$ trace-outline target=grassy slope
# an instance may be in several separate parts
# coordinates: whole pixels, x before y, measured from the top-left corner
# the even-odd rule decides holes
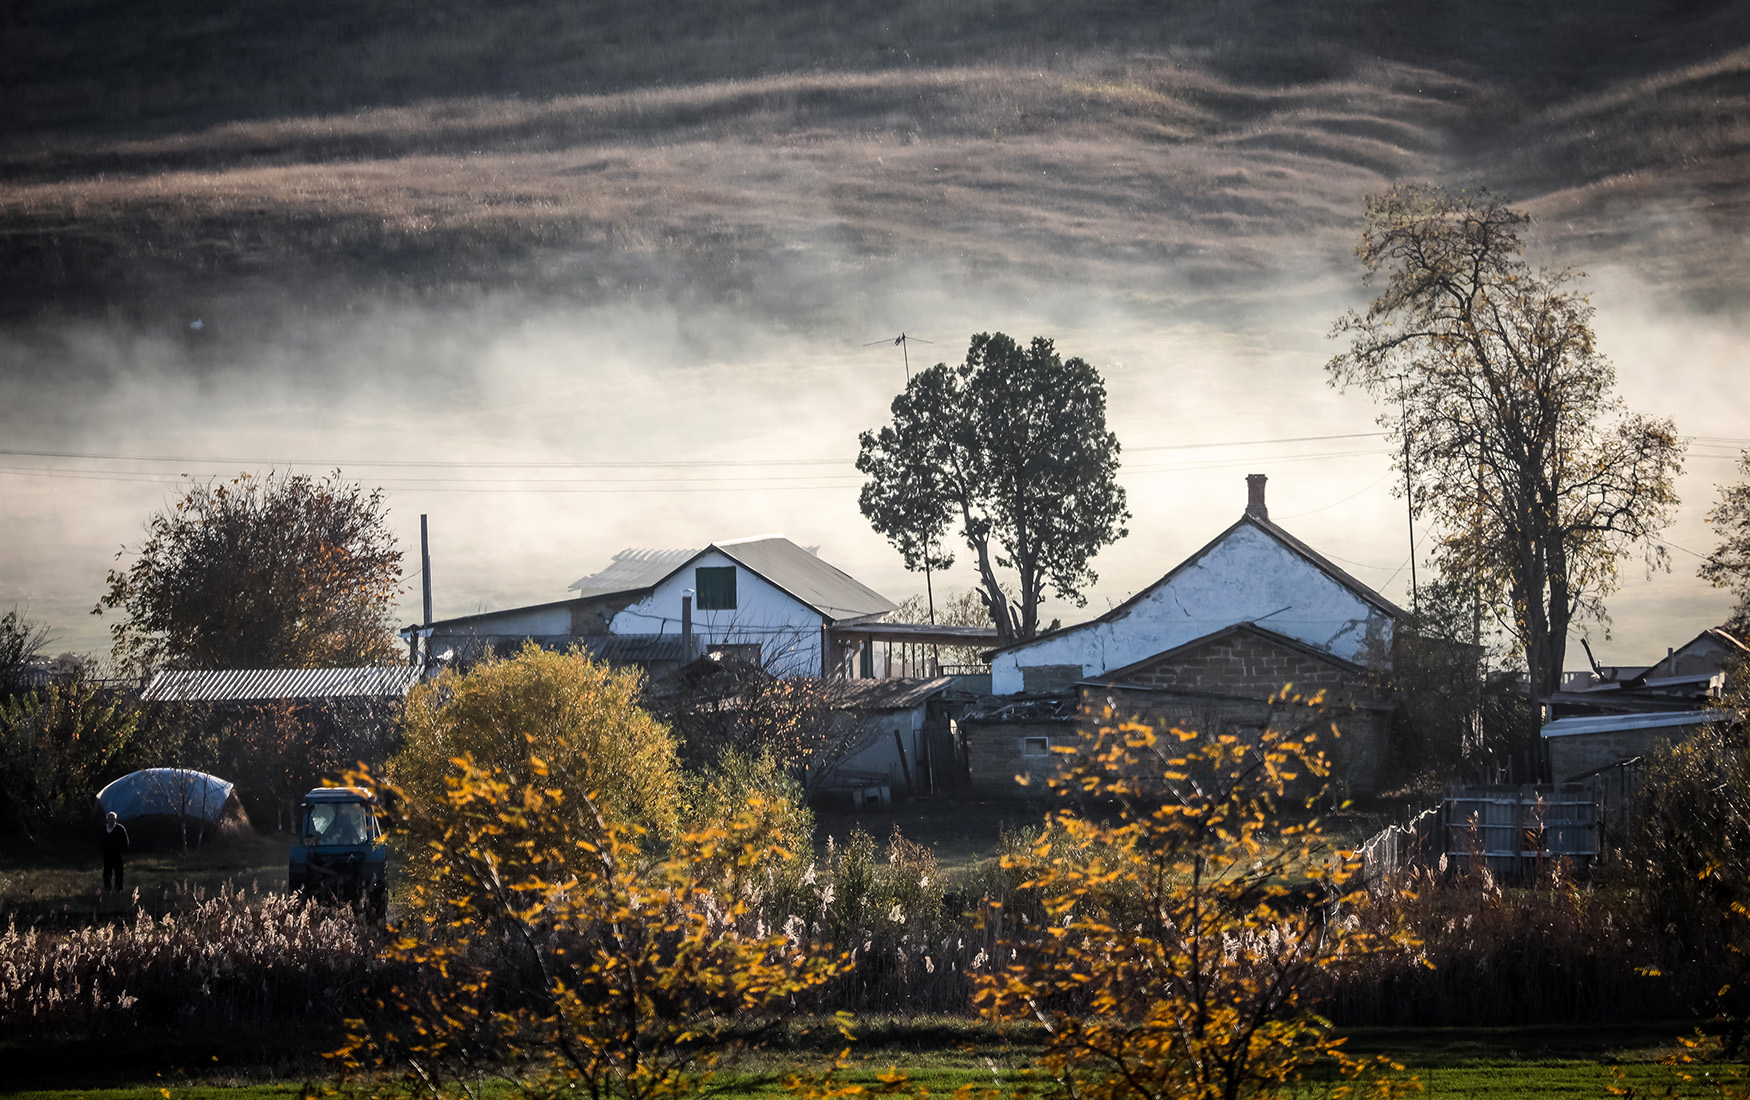
[[[1543,215],[1565,256],[1651,263],[1676,290],[1723,298],[1742,290],[1750,17],[1731,4],[1624,0],[1431,6],[1267,0],[1228,4],[944,0],[940,2],[512,3],[199,3],[33,0],[0,14],[0,89],[11,109],[0,133],[0,300],[14,317],[53,309],[150,311],[160,299],[327,285],[426,295],[512,286],[530,293],[586,296],[660,286],[808,312],[831,307],[835,273],[888,270],[919,257],[980,271],[1125,285],[1158,295],[1166,271],[1180,295],[1253,290],[1287,258],[1342,259],[1362,195],[1397,177],[1489,182]]]

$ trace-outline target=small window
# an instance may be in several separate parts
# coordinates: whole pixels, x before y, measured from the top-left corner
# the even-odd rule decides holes
[[[1027,757],[1038,757],[1049,756],[1051,751],[1049,737],[1027,737],[1022,739],[1022,756]]]
[[[758,643],[731,643],[708,646],[707,655],[719,658],[721,660],[732,660],[758,666],[762,660],[762,646]]]
[[[732,566],[722,567],[700,567],[695,570],[695,584],[697,599],[697,608],[701,610],[735,610],[737,606],[736,583],[736,569]]]

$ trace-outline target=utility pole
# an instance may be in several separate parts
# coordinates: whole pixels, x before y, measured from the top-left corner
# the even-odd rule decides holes
[[[909,367],[909,342],[916,342],[930,344],[935,342],[910,336],[903,331],[891,341],[884,339],[864,344],[863,347],[901,345],[905,371],[906,381],[908,388],[911,378]],[[926,579],[926,592],[930,624],[935,625],[935,611],[933,599],[933,583],[930,551],[933,547],[926,543],[924,556]]]
[[[433,620],[432,599],[432,585],[430,571],[430,557],[428,533],[428,518],[426,514],[421,514],[420,519],[421,545],[421,567],[423,602],[423,614],[422,625],[429,628]]]
[[[1419,615],[1418,589],[1415,557],[1416,543],[1414,527],[1413,486],[1411,475],[1411,446],[1409,426],[1407,419],[1407,376],[1400,374],[1400,426],[1404,439],[1404,468],[1409,539],[1409,560],[1411,577],[1412,615]]]

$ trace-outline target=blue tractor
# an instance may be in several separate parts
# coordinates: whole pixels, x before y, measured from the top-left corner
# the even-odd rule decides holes
[[[290,849],[288,888],[304,891],[322,900],[362,905],[369,919],[380,921],[386,917],[386,871],[387,849],[373,796],[360,788],[334,787],[312,789],[302,802],[299,839]]]

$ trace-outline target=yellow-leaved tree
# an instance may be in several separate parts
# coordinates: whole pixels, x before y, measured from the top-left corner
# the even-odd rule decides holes
[[[1107,715],[1050,782],[1061,803],[1031,851],[1004,859],[1039,896],[1044,917],[1008,937],[1009,965],[977,981],[976,999],[984,1016],[994,1020],[1037,1020],[1046,1030],[1041,1068],[1056,1079],[1063,1095],[1083,1100],[1228,1100],[1282,1095],[1313,1075],[1332,1077],[1334,1096],[1364,1086],[1374,1095],[1394,1095],[1416,1084],[1393,1075],[1400,1067],[1351,1059],[1303,998],[1318,976],[1377,952],[1400,950],[1407,941],[1344,912],[1367,905],[1356,858],[1328,845],[1312,812],[1328,769],[1310,733],[1280,731],[1206,736],[1177,729],[1162,731]]]
[[[592,799],[541,785],[550,778],[543,759],[524,757],[534,782],[516,783],[463,758],[448,783],[440,814],[446,827],[426,848],[430,878],[414,885],[405,916],[382,951],[386,984],[367,1017],[348,1021],[349,1038],[336,1055],[349,1093],[475,1098],[483,1075],[506,1081],[527,1097],[587,1096],[592,1099],[650,1100],[698,1093],[721,1058],[751,1043],[797,996],[829,979],[843,964],[834,953],[809,950],[761,927],[738,883],[784,854],[772,851],[761,796],[717,824],[685,831],[653,858],[642,829],[600,811]],[[348,781],[385,790],[367,772]]]
[[[806,835],[807,820],[768,765],[747,765],[719,786],[696,785],[687,814],[669,732],[636,705],[637,676],[612,672],[577,653],[551,654],[530,646],[508,660],[489,661],[466,674],[448,673],[417,690],[409,702],[405,749],[392,763],[390,780],[361,771],[347,781],[374,790],[392,813],[407,869],[395,895],[394,926],[380,957],[379,992],[336,1056],[353,1094],[473,1096],[483,1075],[509,1080],[526,1095],[652,1100],[697,1092],[724,1055],[745,1047],[802,993],[828,980],[845,964],[831,949],[814,949],[770,930],[753,907],[775,870],[797,861],[786,844]]]
[[[440,826],[422,811],[428,807],[441,807],[461,756],[513,783],[561,787],[572,794],[591,793],[603,814],[626,825],[639,825],[659,837],[674,835],[683,782],[670,730],[639,706],[641,683],[638,673],[613,670],[579,650],[553,653],[530,642],[509,658],[490,658],[464,673],[450,670],[415,688],[407,700],[402,748],[388,764],[387,776],[405,800],[402,815],[417,844],[433,840]],[[532,761],[539,760],[545,772],[537,777]]]

